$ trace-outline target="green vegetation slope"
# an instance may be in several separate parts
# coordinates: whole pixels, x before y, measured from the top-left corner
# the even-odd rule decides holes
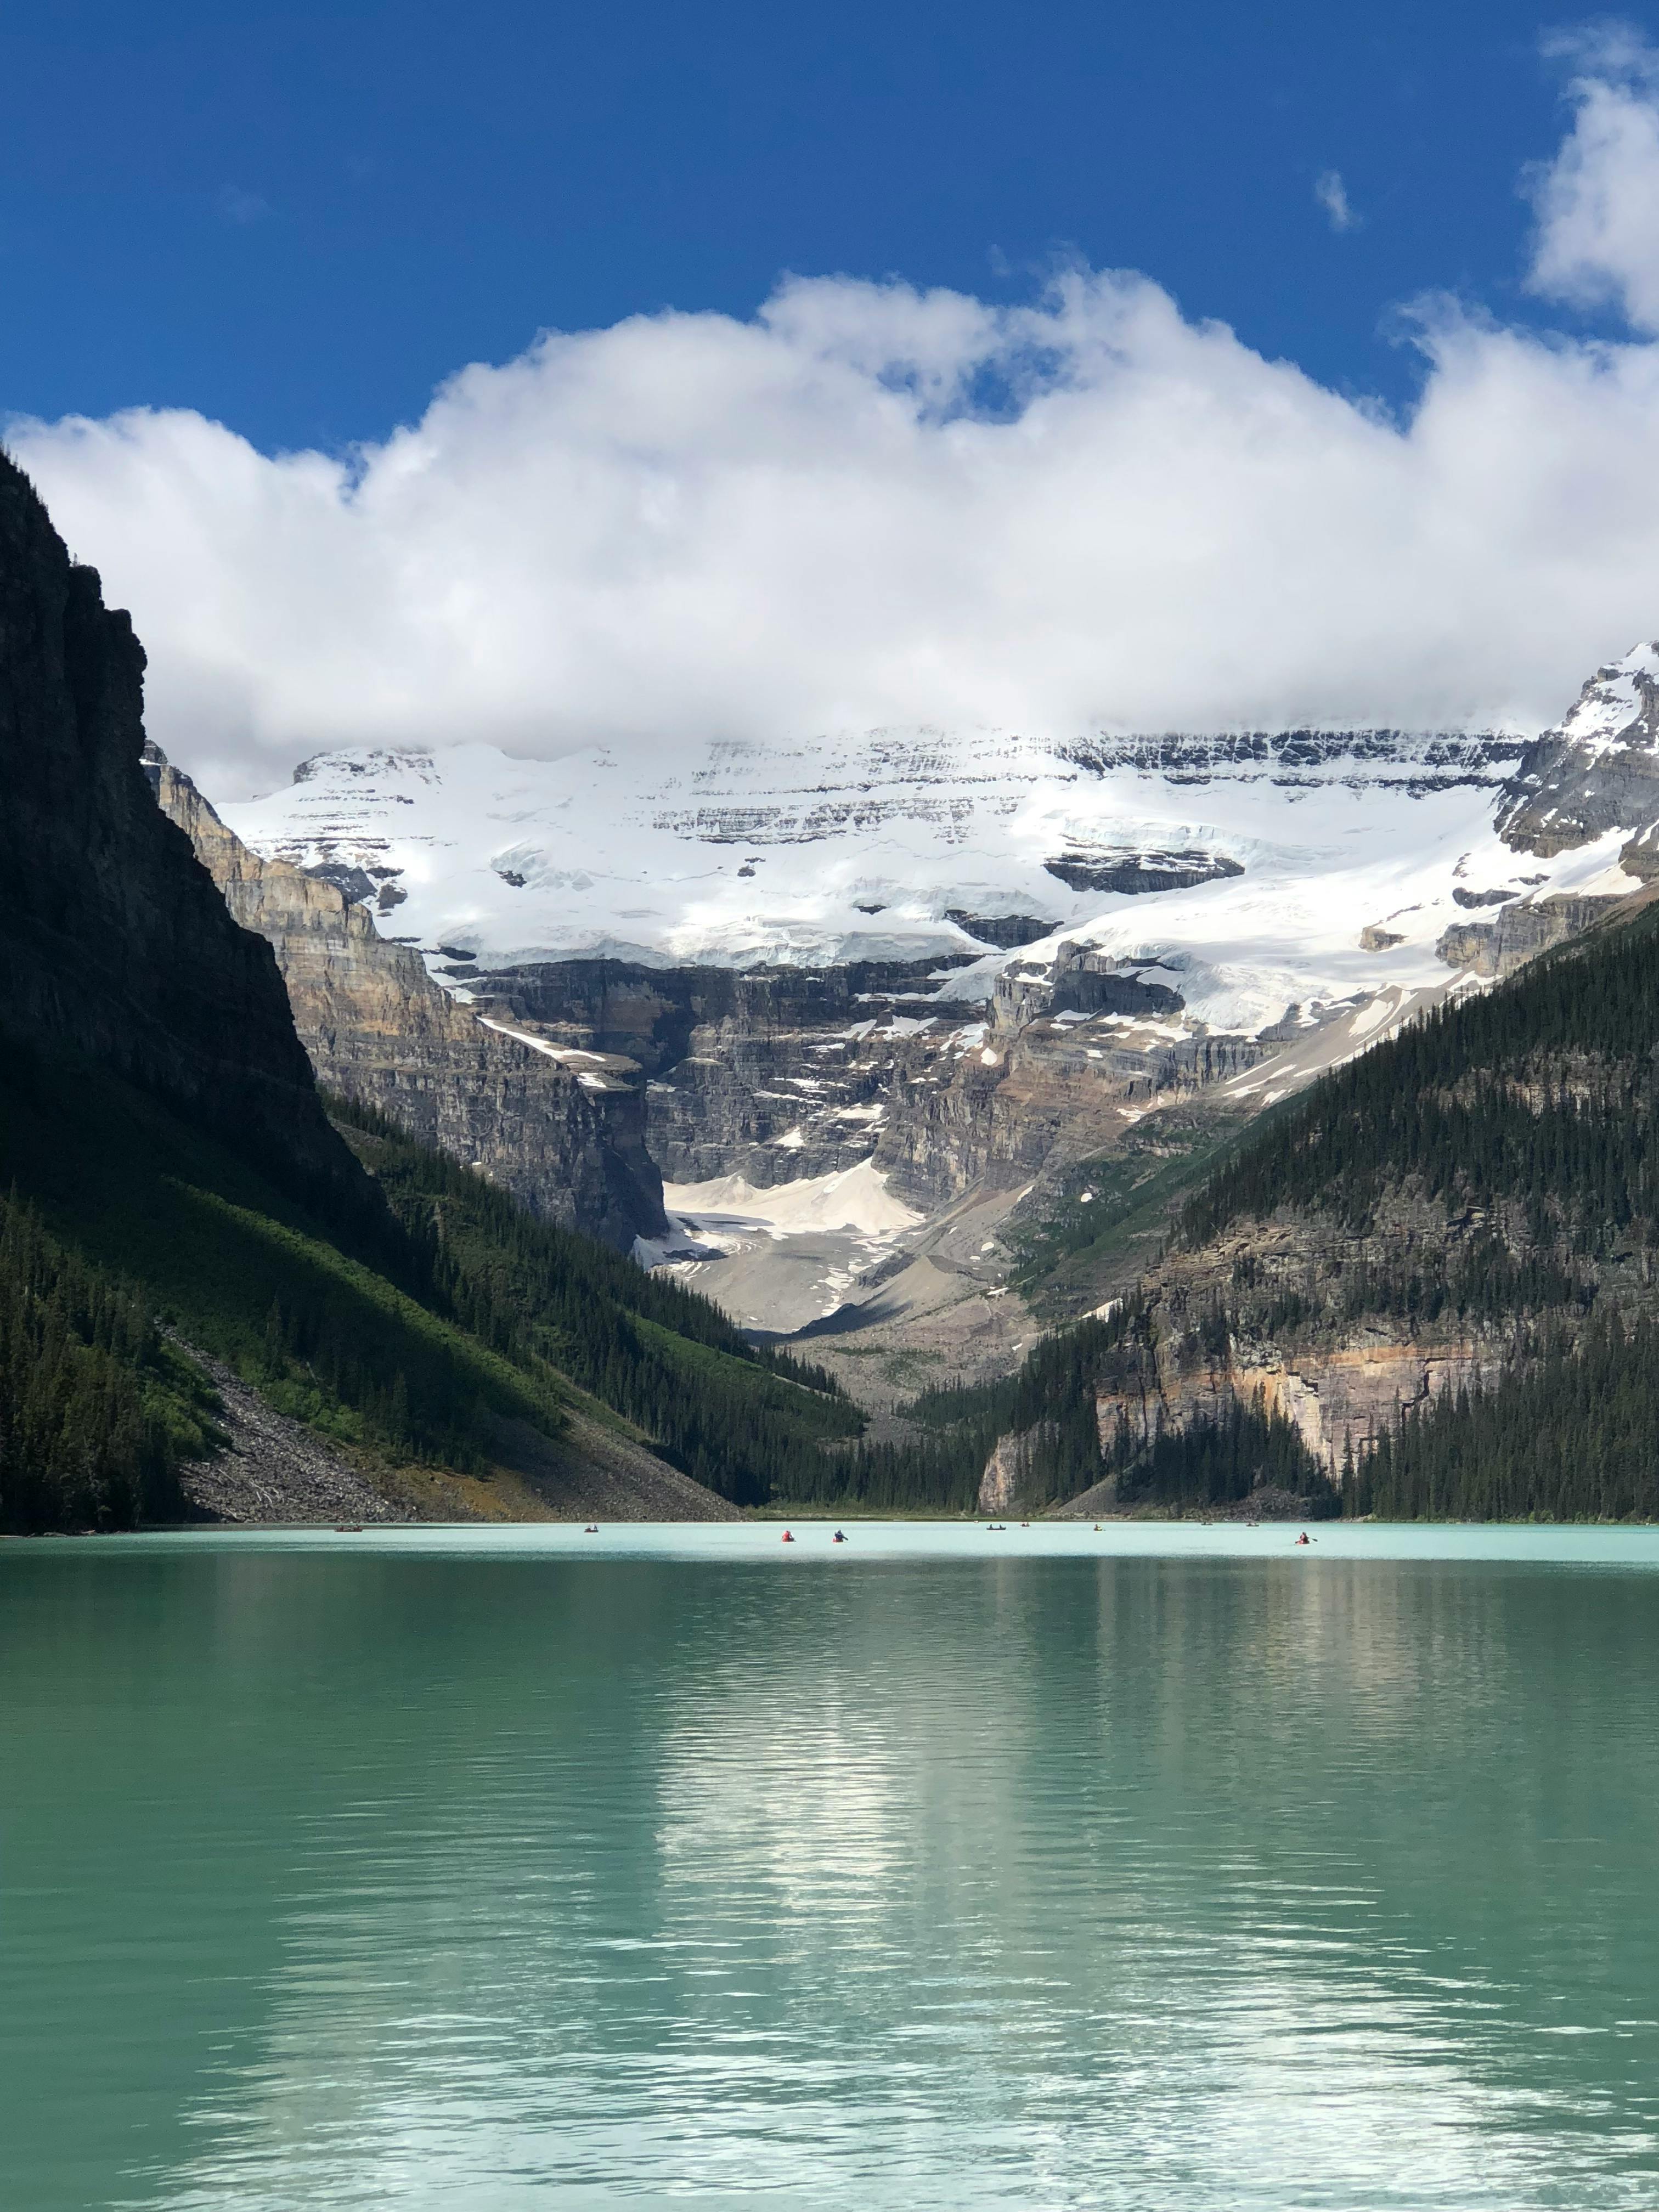
[[[472,1474],[489,1468],[498,1422],[517,1419],[556,1439],[572,1408],[606,1409],[615,1426],[647,1439],[665,1460],[739,1503],[764,1500],[776,1476],[817,1458],[821,1439],[856,1431],[859,1416],[786,1358],[756,1356],[704,1299],[642,1273],[605,1248],[533,1220],[500,1192],[390,1129],[343,1124],[368,1167],[362,1194],[335,1207],[289,1194],[215,1132],[90,1061],[15,1051],[0,1084],[0,1527],[118,1527],[180,1514],[177,1467],[213,1443],[213,1394],[161,1329],[227,1363],[280,1411],[311,1425],[371,1472],[408,1463]]]
[[[989,1455],[1000,1445],[1032,1510],[1110,1479],[1117,1503],[1188,1511],[1230,1506],[1261,1482],[1346,1511],[1389,1516],[1659,1517],[1659,908],[1646,908],[1542,957],[1505,983],[1443,1006],[1208,1152],[1185,1137],[1167,1152],[1087,1166],[1052,1221],[1028,1237],[1019,1279],[1042,1311],[1098,1289],[1103,1260],[1126,1279],[1125,1231],[1146,1253],[1141,1283],[1112,1316],[1056,1330],[1005,1383],[918,1399],[908,1440],[844,1455],[819,1480],[842,1480],[849,1497],[972,1510]],[[1455,1385],[1389,1408],[1332,1463],[1316,1455],[1264,1393],[1273,1378],[1382,1352],[1437,1358]]]

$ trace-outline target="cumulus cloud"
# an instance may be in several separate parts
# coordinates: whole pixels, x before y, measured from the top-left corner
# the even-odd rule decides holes
[[[674,313],[540,340],[514,362],[462,370],[416,424],[347,457],[262,454],[228,428],[179,410],[11,425],[9,436],[76,552],[99,565],[148,643],[154,734],[221,796],[270,785],[303,753],[341,744],[483,739],[550,755],[601,738],[669,761],[683,738],[946,720],[1043,729],[1543,723],[1560,713],[1589,667],[1659,625],[1659,246],[1651,213],[1659,100],[1647,49],[1603,39],[1574,54],[1570,136],[1531,191],[1540,219],[1530,281],[1557,296],[1613,301],[1635,335],[1593,343],[1507,327],[1453,301],[1417,309],[1425,385],[1407,420],[1340,396],[1213,323],[1189,320],[1146,277],[1073,268],[1023,307],[838,278],[787,282],[753,320]]]
[[[1548,51],[1575,66],[1568,93],[1577,111],[1573,129],[1553,164],[1530,180],[1540,232],[1529,283],[1538,294],[1583,307],[1613,307],[1637,331],[1659,333],[1659,56],[1628,26],[1613,22],[1551,40]]]
[[[1314,198],[1325,212],[1333,230],[1340,234],[1358,227],[1360,219],[1350,203],[1344,180],[1338,171],[1332,169],[1322,173],[1315,181]]]

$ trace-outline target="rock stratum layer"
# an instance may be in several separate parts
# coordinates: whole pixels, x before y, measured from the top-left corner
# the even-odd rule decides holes
[[[276,954],[299,1036],[324,1085],[378,1108],[417,1139],[483,1172],[538,1212],[623,1248],[664,1229],[660,1177],[645,1149],[643,1088],[636,1074],[567,1067],[538,1046],[490,1029],[431,980],[418,956],[380,937],[369,911],[331,882],[250,851],[191,782],[151,744],[145,765],[162,812],[185,832],[237,921],[268,942]]]

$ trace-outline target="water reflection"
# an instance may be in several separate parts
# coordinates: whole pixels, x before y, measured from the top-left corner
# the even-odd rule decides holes
[[[4,1584],[6,2018],[0,2076],[14,2085],[31,2206],[574,2208],[693,2192],[712,2204],[1195,2208],[1647,2206],[1656,2198],[1655,1842],[1659,1621],[1650,1578],[1507,1565],[1204,1559],[908,1561],[785,1575],[758,1565],[412,1559],[375,1555],[92,1559]]]

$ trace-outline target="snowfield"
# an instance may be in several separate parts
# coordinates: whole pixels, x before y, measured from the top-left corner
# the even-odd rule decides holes
[[[872,1160],[849,1169],[757,1189],[740,1176],[730,1176],[695,1184],[666,1184],[663,1193],[671,1229],[666,1238],[636,1239],[633,1255],[647,1268],[665,1267],[712,1295],[745,1326],[793,1329],[836,1312],[860,1279],[897,1249],[925,1218],[891,1193]]]
[[[975,957],[946,986],[950,998],[982,1001],[999,969],[1039,960],[1064,938],[1159,965],[1197,1020],[1255,1030],[1289,1007],[1443,976],[1432,945],[1450,921],[1469,918],[1454,890],[1535,891],[1585,874],[1583,854],[1546,865],[1509,852],[1491,824],[1516,742],[1443,737],[1091,740],[1068,749],[994,731],[846,733],[772,749],[730,744],[694,749],[655,784],[605,747],[543,763],[465,744],[438,752],[337,752],[306,763],[289,788],[223,811],[232,827],[259,853],[349,874],[378,899],[381,929],[422,949],[435,971],[606,955],[659,966]],[[1025,948],[985,936],[986,922],[1018,924]],[[1401,940],[1367,953],[1358,940],[1368,924]],[[1147,889],[1100,888],[1115,871]]]
[[[955,960],[921,986],[967,1009],[985,1003],[1000,973],[1047,970],[1068,941],[1180,994],[1182,1022],[1251,1034],[1376,994],[1414,997],[1450,980],[1436,947],[1450,925],[1491,921],[1504,902],[1567,892],[1627,892],[1618,831],[1547,860],[1510,849],[1495,830],[1525,733],[1352,732],[1040,739],[1002,730],[842,732],[787,742],[663,744],[658,770],[604,746],[539,763],[466,742],[437,751],[337,751],[303,763],[289,788],[222,811],[231,827],[260,854],[325,870],[375,905],[382,931],[420,948],[441,981],[465,985],[458,971],[603,955],[659,967]],[[1653,744],[1645,720],[1659,684],[1659,646],[1644,645],[1594,675],[1557,733],[1593,758],[1620,744]]]

